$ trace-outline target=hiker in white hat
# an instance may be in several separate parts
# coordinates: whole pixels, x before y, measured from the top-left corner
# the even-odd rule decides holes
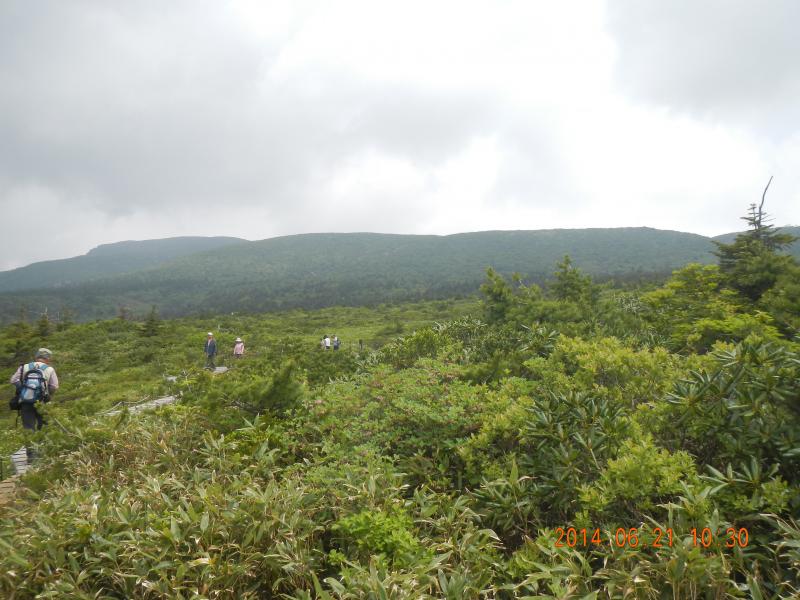
[[[212,369],[212,370],[216,368],[215,366],[214,359],[217,353],[216,341],[214,339],[213,332],[208,332],[207,337],[205,344],[204,352],[206,356],[206,361],[205,368]]]
[[[54,368],[50,364],[53,352],[46,348],[39,348],[35,355],[34,361],[20,366],[9,381],[15,385],[16,393],[9,405],[13,410],[18,410],[25,430],[34,431],[41,429],[46,422],[40,411],[44,403],[48,402],[59,386],[58,378]],[[32,461],[34,457],[33,446],[27,434],[25,444],[28,462]]]
[[[233,356],[238,359],[242,358],[245,351],[244,343],[240,337],[237,337],[233,349]]]

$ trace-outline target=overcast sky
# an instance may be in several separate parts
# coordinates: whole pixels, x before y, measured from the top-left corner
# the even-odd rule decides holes
[[[152,1],[2,0],[0,12],[0,269],[80,254],[103,242],[187,235],[229,235],[255,239],[305,232],[356,231],[444,234],[477,230],[645,226],[711,235],[741,229],[740,217],[774,174],[765,206],[779,224],[800,224],[800,3],[796,0],[743,1],[731,0],[448,2]]]

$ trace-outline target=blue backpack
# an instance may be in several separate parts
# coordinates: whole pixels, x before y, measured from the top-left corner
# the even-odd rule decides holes
[[[28,371],[24,373],[21,379],[19,390],[19,403],[32,405],[39,401],[44,402],[48,402],[49,396],[48,382],[45,378],[44,371],[33,362],[28,365]]]

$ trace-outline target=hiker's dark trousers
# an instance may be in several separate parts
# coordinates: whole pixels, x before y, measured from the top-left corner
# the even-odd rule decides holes
[[[41,429],[44,423],[44,421],[40,413],[36,410],[35,405],[25,404],[21,404],[20,409],[21,420],[24,428],[33,431]],[[33,448],[27,445],[26,450],[27,458],[29,465],[34,459],[36,454]]]
[[[30,405],[22,404],[20,407],[20,412],[22,423],[24,428],[34,431],[42,428],[44,421],[41,415],[36,409],[34,405]]]

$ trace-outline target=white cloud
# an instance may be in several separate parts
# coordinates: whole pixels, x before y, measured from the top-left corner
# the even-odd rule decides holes
[[[797,45],[790,18],[798,9],[783,0],[765,5],[740,2],[720,20],[712,8],[702,8],[694,25],[695,3],[473,2],[322,2],[255,1],[110,4],[12,1],[0,5],[0,189],[0,218],[9,223],[24,203],[37,202],[61,225],[59,232],[31,252],[17,233],[0,237],[0,268],[81,253],[100,242],[177,235],[235,235],[252,239],[316,231],[372,231],[440,234],[474,230],[643,225],[713,234],[740,228],[739,216],[758,198],[769,175],[775,176],[767,207],[779,223],[800,223],[800,136],[796,125],[798,69],[787,53]],[[757,9],[771,27],[743,27]],[[752,90],[753,76],[776,84]],[[747,65],[772,66],[756,77]]]

